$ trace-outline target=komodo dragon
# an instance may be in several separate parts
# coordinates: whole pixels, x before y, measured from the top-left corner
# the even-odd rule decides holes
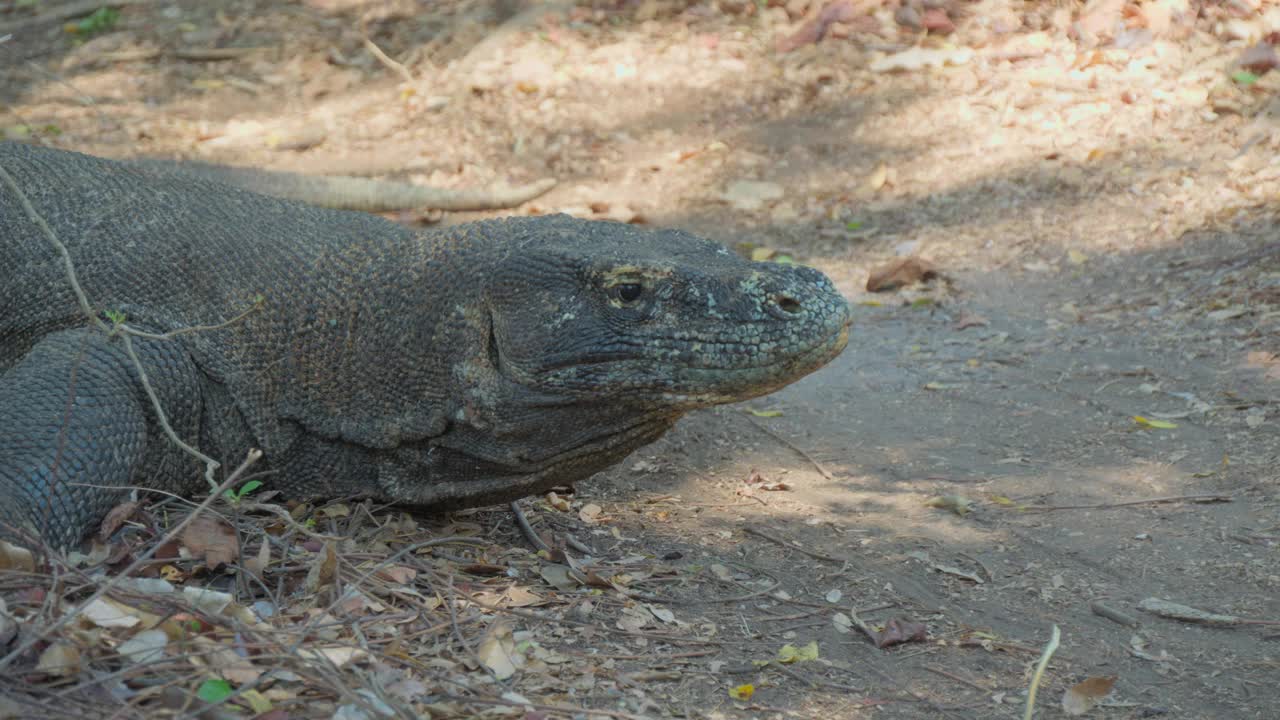
[[[161,339],[129,336],[165,416],[178,436],[214,457],[234,462],[260,447],[272,486],[295,498],[354,495],[441,509],[496,504],[588,477],[656,439],[692,409],[768,394],[825,365],[847,344],[850,307],[823,274],[807,267],[747,262],[722,246],[683,232],[551,216],[494,220],[417,232],[364,213],[320,209],[191,178],[74,153],[0,142],[0,521],[12,536],[34,532],[56,547],[68,547],[93,530],[130,485],[187,493],[203,487],[203,465],[169,440],[121,339],[82,313],[58,247],[34,221],[21,195],[64,245],[93,312],[151,333],[225,324]]]

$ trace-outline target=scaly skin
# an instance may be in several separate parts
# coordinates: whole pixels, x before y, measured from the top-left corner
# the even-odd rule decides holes
[[[132,326],[156,332],[224,323],[261,301],[259,308],[223,328],[134,343],[172,426],[186,441],[233,464],[253,446],[263,450],[271,485],[296,498],[352,494],[435,508],[474,506],[509,500],[588,477],[662,435],[684,412],[769,393],[825,365],[845,347],[850,319],[847,303],[820,272],[804,267],[748,262],[717,244],[685,233],[553,216],[489,221],[417,233],[366,214],[319,209],[184,177],[167,178],[108,160],[11,143],[0,143],[0,161],[70,251],[85,293],[97,310],[122,312]],[[184,493],[201,489],[201,466],[165,438],[121,341],[89,325],[77,305],[60,258],[10,190],[0,185],[0,361],[0,522],[64,546],[79,540],[124,493],[112,488],[136,485]]]

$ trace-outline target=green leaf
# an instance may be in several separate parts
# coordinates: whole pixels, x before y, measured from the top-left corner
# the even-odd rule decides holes
[[[207,703],[215,703],[223,701],[232,694],[233,689],[230,683],[225,680],[212,678],[204,681],[197,692],[198,698]]]
[[[751,414],[757,417],[767,418],[778,417],[783,415],[782,411],[776,410],[757,410],[753,409],[750,410]]]
[[[64,27],[68,32],[86,35],[107,31],[113,28],[119,19],[119,11],[109,7],[103,7],[79,21],[74,23],[69,23]]]
[[[1235,72],[1231,76],[1232,80],[1243,85],[1251,85],[1257,82],[1260,76],[1248,71],[1243,70]]]
[[[258,480],[250,480],[240,487],[237,493],[238,497],[242,498],[258,489],[262,486],[262,482]]]
[[[864,224],[860,221],[850,221],[846,223],[846,229],[850,231],[855,231],[861,229]]]

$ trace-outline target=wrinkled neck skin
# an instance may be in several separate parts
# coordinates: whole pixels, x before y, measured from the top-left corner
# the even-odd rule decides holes
[[[610,397],[587,397],[532,387],[503,365],[483,287],[504,249],[488,247],[481,237],[458,243],[426,232],[409,243],[375,249],[376,255],[343,262],[353,270],[338,284],[353,288],[294,320],[302,338],[318,333],[326,337],[292,343],[302,354],[289,358],[292,373],[332,373],[338,377],[291,385],[282,414],[313,434],[346,446],[372,449],[382,496],[396,502],[440,506],[442,498],[463,498],[473,505],[490,491],[498,499],[559,484],[586,478],[661,436],[684,412]]]

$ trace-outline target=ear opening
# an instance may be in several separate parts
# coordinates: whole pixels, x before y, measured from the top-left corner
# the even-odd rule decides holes
[[[502,361],[495,329],[496,324],[492,310],[490,310],[487,316],[486,341],[486,352],[491,367],[499,372],[502,368]]]

